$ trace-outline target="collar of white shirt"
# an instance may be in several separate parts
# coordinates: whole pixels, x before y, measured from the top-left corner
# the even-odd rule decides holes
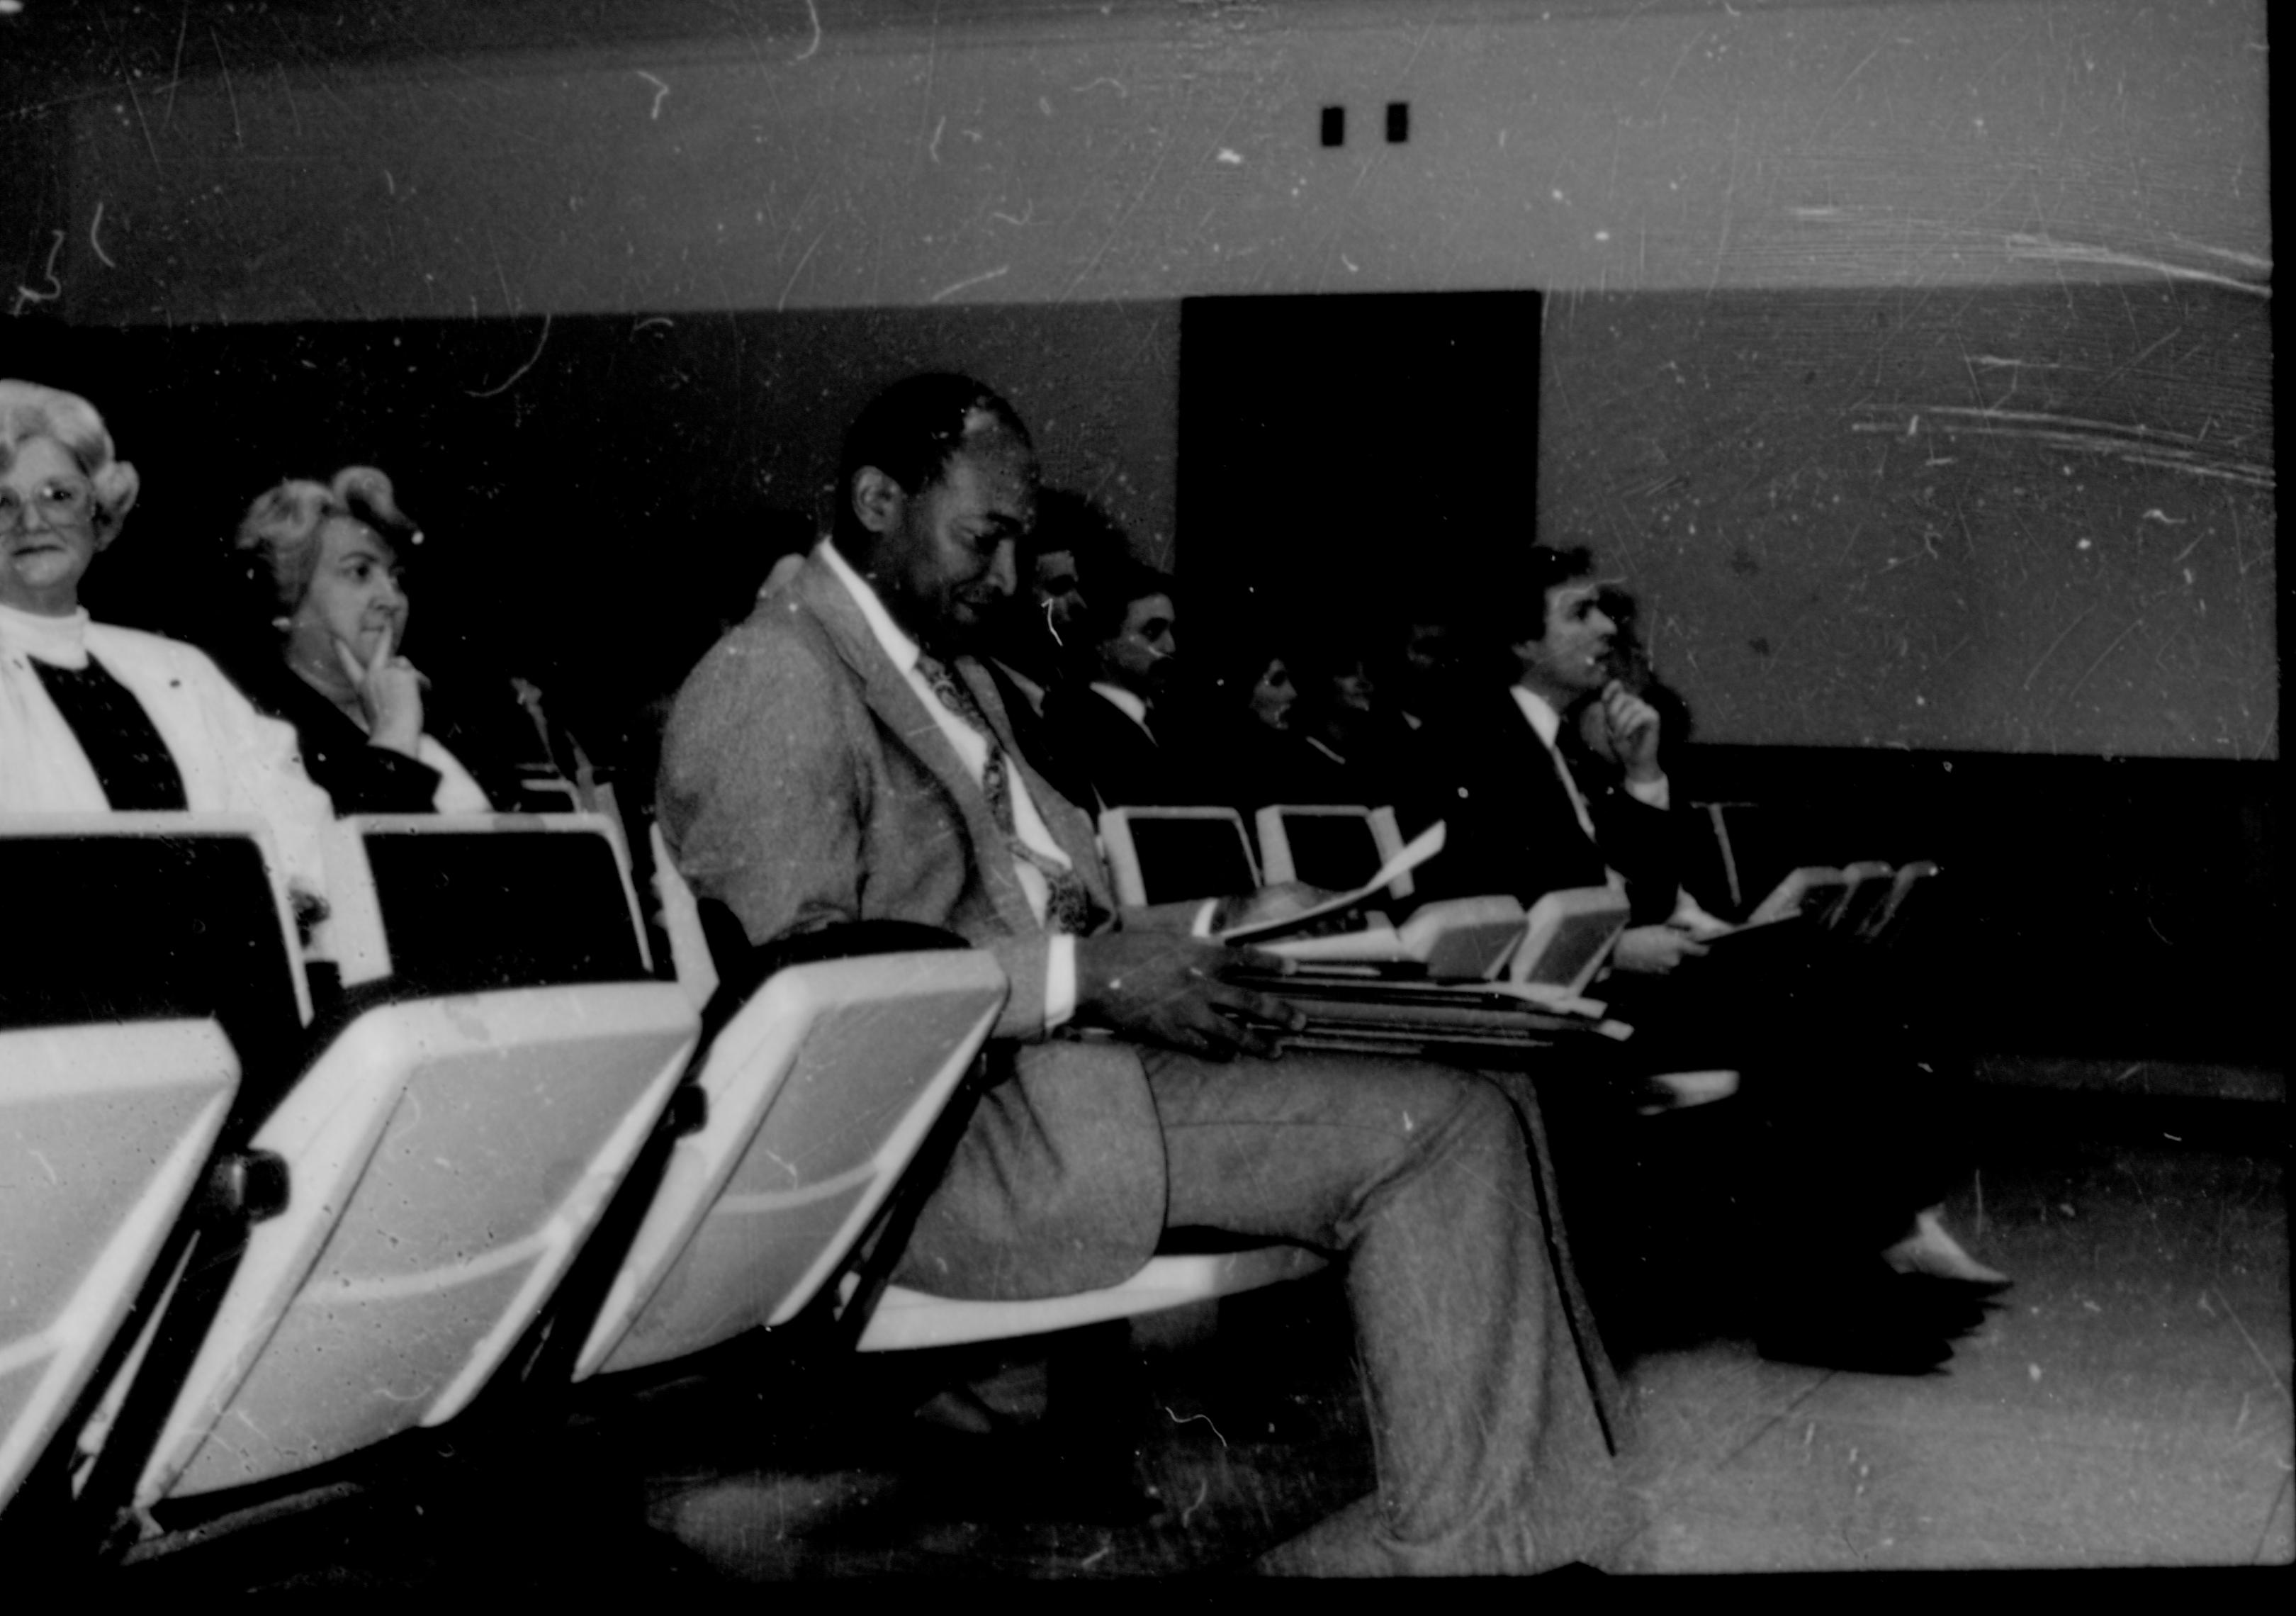
[[[927,709],[978,782],[985,768],[989,738],[979,734],[931,693],[917,667],[921,648],[894,621],[872,587],[826,539],[815,551],[853,598],[884,652],[920,693]],[[1046,1028],[1050,1031],[1073,1014],[1077,993],[1074,938],[1056,934],[1047,964]],[[1016,769],[1008,775],[1017,834],[1037,852],[1064,865],[1071,862],[1043,823],[1023,778]],[[1048,900],[1046,876],[1026,859],[1014,857],[1014,873],[1040,924],[1046,916]]]
[[[1148,725],[1148,710],[1146,701],[1136,693],[1111,683],[1093,682],[1089,688],[1120,710],[1153,740],[1153,734]]]
[[[914,671],[922,651],[918,644],[896,624],[873,587],[849,564],[831,541],[824,540],[815,551],[850,594],[882,648],[903,675]]]
[[[1027,701],[1031,711],[1040,716],[1047,692],[1046,686],[1009,663],[999,659],[994,660],[994,667],[1001,671]]]
[[[1550,751],[1556,747],[1562,717],[1543,696],[1520,685],[1511,686],[1511,693],[1517,705]]]

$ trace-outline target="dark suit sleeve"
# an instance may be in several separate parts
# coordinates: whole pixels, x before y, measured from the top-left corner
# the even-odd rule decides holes
[[[1550,757],[1509,703],[1492,701],[1470,710],[1465,718],[1431,735],[1425,754],[1431,780],[1421,809],[1447,824],[1446,850],[1425,866],[1417,884],[1427,898],[1507,893],[1529,906],[1548,891],[1603,885],[1607,865],[1631,874],[1620,859],[1641,865],[1652,882],[1666,879],[1657,849],[1666,833],[1644,819],[1619,816],[1620,846],[1614,851],[1606,837],[1601,849],[1587,841]],[[1636,802],[1636,812],[1663,821],[1663,814]],[[1599,836],[1604,834],[1602,817],[1589,802]]]
[[[1529,903],[1545,890],[1536,874],[1524,866],[1516,821],[1521,813],[1518,795],[1494,764],[1487,738],[1456,725],[1428,734],[1420,752],[1419,808],[1431,824],[1439,819],[1446,826],[1445,849],[1414,874],[1420,901],[1511,892]]]
[[[1677,903],[1684,864],[1685,826],[1680,813],[1648,805],[1620,786],[1604,790],[1588,804],[1604,857],[1626,880],[1635,924],[1660,923],[1671,917]]]

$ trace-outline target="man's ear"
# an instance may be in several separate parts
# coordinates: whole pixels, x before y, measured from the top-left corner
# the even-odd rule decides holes
[[[873,465],[864,465],[855,473],[849,495],[855,516],[864,529],[874,535],[883,535],[898,523],[907,495],[895,480]]]

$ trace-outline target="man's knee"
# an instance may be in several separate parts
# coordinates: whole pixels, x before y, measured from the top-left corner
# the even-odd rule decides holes
[[[1401,1103],[1412,1119],[1408,1131],[1423,1133],[1446,1154],[1495,1163],[1489,1170],[1511,1178],[1513,1164],[1527,1163],[1528,1140],[1513,1103],[1493,1082],[1474,1074],[1441,1067],[1414,1065],[1402,1084]]]

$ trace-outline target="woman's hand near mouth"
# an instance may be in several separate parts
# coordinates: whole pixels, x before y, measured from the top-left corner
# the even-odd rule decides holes
[[[338,636],[335,648],[344,671],[357,693],[365,718],[371,744],[384,747],[414,758],[423,729],[422,685],[427,682],[406,658],[395,655],[395,636],[391,624],[384,624],[372,659],[363,664],[349,644]]]

